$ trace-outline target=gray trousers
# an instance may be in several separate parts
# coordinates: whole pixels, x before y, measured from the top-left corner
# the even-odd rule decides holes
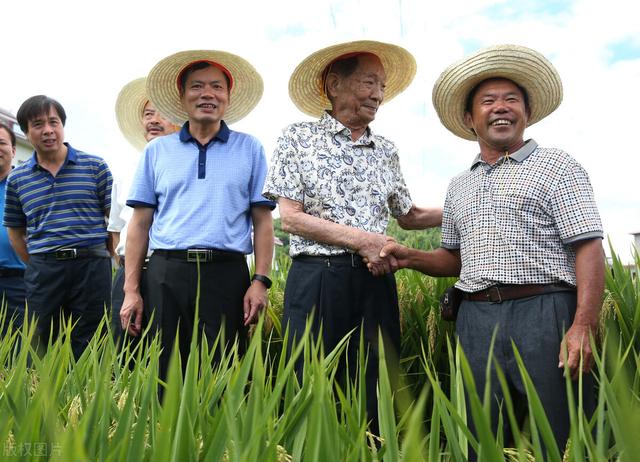
[[[472,369],[478,393],[482,399],[485,386],[485,372],[493,332],[497,329],[493,353],[506,377],[517,417],[521,424],[527,410],[527,396],[512,347],[512,340],[519,352],[540,398],[561,453],[564,451],[570,429],[569,412],[564,371],[558,367],[560,347],[564,332],[572,325],[576,309],[576,292],[567,291],[547,294],[498,303],[463,301],[456,322],[456,331],[463,349]],[[501,409],[504,395],[492,365],[491,384],[492,405],[491,410],[492,430],[496,433],[500,411],[505,431],[505,446],[512,444],[512,435],[506,411]],[[595,408],[595,398],[594,379],[591,373],[583,376],[583,408],[589,416]],[[578,385],[576,380],[573,384],[574,400],[578,399]],[[468,421],[473,432],[473,423],[469,411]],[[472,461],[475,455],[469,454]]]

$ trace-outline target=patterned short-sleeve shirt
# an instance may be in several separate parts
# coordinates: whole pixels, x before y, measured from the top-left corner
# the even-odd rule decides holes
[[[471,168],[453,179],[448,188],[443,214],[442,247],[460,250],[462,265],[458,288],[469,292],[481,290],[497,283],[510,284],[553,283],[563,281],[575,286],[575,253],[571,245],[578,240],[603,237],[603,229],[588,176],[580,164],[564,151],[538,147],[535,141],[529,140],[521,149],[490,166],[477,156]]]
[[[316,217],[371,232],[385,233],[390,214],[396,217],[408,214],[412,201],[401,172],[397,148],[392,142],[367,130],[358,140],[352,142],[350,130],[326,112],[318,121],[297,123],[285,128],[278,142],[263,191],[265,197],[275,200],[282,197],[303,203],[304,212]],[[291,257],[301,254],[314,255],[333,255],[343,253],[349,249],[324,244],[292,234],[290,244]]]

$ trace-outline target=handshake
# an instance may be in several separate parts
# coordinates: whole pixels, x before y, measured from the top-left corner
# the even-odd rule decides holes
[[[396,271],[407,266],[408,248],[397,243],[392,237],[380,234],[365,232],[358,249],[358,253],[363,259],[371,273],[375,276],[379,276]]]

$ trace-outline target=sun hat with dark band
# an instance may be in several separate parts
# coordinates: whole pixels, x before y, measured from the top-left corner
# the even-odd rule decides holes
[[[363,54],[373,54],[379,58],[384,68],[387,78],[385,91],[384,102],[389,101],[406,89],[412,81],[416,72],[416,62],[413,56],[406,50],[400,46],[374,41],[363,40],[344,43],[331,46],[315,52],[303,60],[295,69],[289,80],[289,94],[292,101],[302,112],[313,117],[319,117],[325,110],[330,108],[331,104],[325,94],[324,87],[324,79],[331,64],[340,58],[346,58]]]
[[[219,69],[229,78],[230,94],[230,102],[223,118],[227,124],[239,121],[253,110],[262,96],[263,90],[263,81],[261,77],[252,65],[241,57],[227,52],[214,50],[188,50],[173,54],[163,59],[154,66],[147,77],[146,89],[150,99],[155,104],[159,111],[176,124],[183,124],[189,117],[182,107],[179,88],[181,75],[188,66],[201,62],[207,62]]]
[[[532,125],[550,114],[560,105],[563,95],[562,82],[554,66],[543,55],[532,49],[515,45],[498,45],[483,49],[470,56],[451,65],[441,74],[434,86],[432,96],[433,104],[442,123],[446,128],[459,137],[473,141],[477,139],[475,133],[464,124],[465,105],[469,94],[481,81],[493,78],[503,78],[511,80],[527,92],[530,110],[530,115],[527,125]]]
[[[125,85],[118,95],[115,106],[116,118],[120,129],[127,141],[139,151],[143,150],[147,142],[145,138],[145,130],[142,122],[142,118],[144,107],[148,100],[145,88],[145,78],[140,78],[132,81]]]

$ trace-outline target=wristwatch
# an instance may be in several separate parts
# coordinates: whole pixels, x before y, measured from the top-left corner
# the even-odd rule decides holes
[[[254,274],[251,281],[256,280],[257,280],[263,283],[268,290],[272,285],[272,282],[270,278],[265,275],[259,274]]]

